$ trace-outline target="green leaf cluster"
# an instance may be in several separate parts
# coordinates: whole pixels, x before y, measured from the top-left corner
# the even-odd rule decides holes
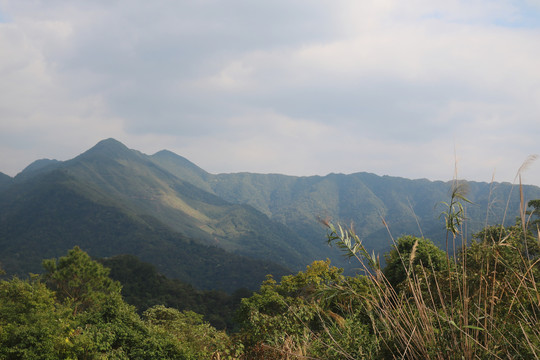
[[[123,301],[120,284],[108,277],[109,270],[90,258],[87,253],[76,247],[63,257],[43,261],[46,272],[42,277],[36,276],[27,280],[16,278],[0,281],[0,359],[200,359],[209,358],[216,352],[231,347],[228,335],[214,328],[202,320],[202,315],[159,306],[147,310],[142,318],[137,313],[135,308]]]
[[[270,276],[261,286],[260,291],[249,298],[243,300],[238,315],[241,326],[239,337],[246,347],[247,358],[259,359],[272,358],[277,359],[309,357],[313,356],[329,359],[342,359],[346,353],[364,356],[372,352],[377,341],[369,328],[365,310],[361,302],[344,293],[349,291],[358,294],[368,294],[368,289],[364,278],[348,278],[342,275],[343,270],[330,265],[330,260],[325,261],[316,261],[307,267],[305,272],[283,277],[279,283]],[[335,336],[343,340],[339,344],[332,342]],[[330,294],[327,289],[341,289]],[[363,338],[354,337],[361,333]]]

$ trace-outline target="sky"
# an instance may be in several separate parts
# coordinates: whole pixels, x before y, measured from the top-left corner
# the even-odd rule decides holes
[[[212,173],[250,172],[287,174],[300,176],[363,172],[417,179],[452,180],[457,169],[458,177],[476,181],[514,182],[519,168],[529,156],[540,152],[540,0],[520,1],[486,0],[352,0],[196,0],[92,0],[0,0],[0,172],[13,176],[35,160],[45,158],[63,160],[71,159],[106,138],[113,138],[148,155],[167,148]],[[540,158],[522,172],[523,182],[540,186]]]

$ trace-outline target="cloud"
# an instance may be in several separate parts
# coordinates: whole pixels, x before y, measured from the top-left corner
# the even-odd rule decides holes
[[[515,170],[527,155],[538,151],[533,134],[540,134],[540,68],[536,65],[540,54],[540,8],[535,1],[384,1],[275,1],[269,2],[205,0],[194,2],[124,0],[81,2],[77,1],[0,1],[0,52],[7,55],[0,58],[0,138],[6,159],[0,165],[0,170],[13,175],[28,163],[40,157],[66,158],[75,155],[103,138],[114,137],[147,153],[168,147],[213,172],[251,171],[288,173],[301,175],[364,171],[415,178],[447,179],[452,176],[454,145],[462,156],[463,174],[475,179],[489,180],[494,166],[505,180],[512,180]],[[531,180],[540,178],[538,166],[530,168]]]

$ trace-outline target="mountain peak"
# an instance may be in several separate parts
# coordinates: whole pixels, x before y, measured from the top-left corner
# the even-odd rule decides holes
[[[129,150],[124,144],[117,140],[113,138],[109,138],[100,141],[93,147],[89,150],[105,150],[122,151]]]
[[[100,141],[94,146],[79,156],[79,158],[85,158],[99,156],[97,157],[120,158],[128,158],[133,156],[135,152],[134,150],[131,150],[122,143],[117,140],[112,138],[108,138]]]
[[[40,159],[33,162],[24,169],[18,174],[16,175],[15,180],[19,181],[31,178],[32,177],[55,169],[61,166],[62,162],[54,159]]]
[[[58,160],[54,159],[49,159],[43,158],[45,159],[40,159],[33,162],[25,168],[22,172],[31,172],[40,170],[40,169],[53,164],[58,164],[59,162]]]

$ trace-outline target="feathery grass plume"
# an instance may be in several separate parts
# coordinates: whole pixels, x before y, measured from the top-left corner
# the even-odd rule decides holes
[[[521,224],[524,237],[524,242],[526,249],[526,253],[528,257],[528,252],[526,234],[526,208],[527,206],[524,200],[524,196],[522,182],[521,174],[519,174],[519,181],[520,203],[520,208],[519,208]]]
[[[514,179],[514,185],[519,178],[519,180],[521,184],[521,179],[520,177],[531,165],[538,157],[538,155],[534,154],[528,156],[519,168]],[[509,206],[513,187],[510,187],[510,192],[507,199],[507,202],[503,218],[501,224],[504,224]]]
[[[415,258],[416,254],[417,246],[418,248],[419,239],[417,238],[413,246],[410,254],[409,263],[409,268],[411,272],[412,270],[413,262]]]
[[[343,317],[336,313],[330,310],[327,310],[326,313],[329,317],[333,319],[340,328],[345,328],[345,320]]]
[[[518,177],[519,176],[529,168],[532,164],[538,157],[538,155],[536,154],[530,154],[522,164],[518,170],[515,177],[514,181],[516,181]]]
[[[528,258],[529,253],[526,235],[527,231],[526,232],[527,224],[526,217],[527,209],[527,204],[524,199],[523,187],[522,180],[522,173],[526,171],[536,159],[537,159],[538,155],[534,154],[527,157],[527,158],[520,167],[517,172],[516,178],[520,179],[519,180],[520,206],[520,215],[522,230],[524,239],[525,250]]]

